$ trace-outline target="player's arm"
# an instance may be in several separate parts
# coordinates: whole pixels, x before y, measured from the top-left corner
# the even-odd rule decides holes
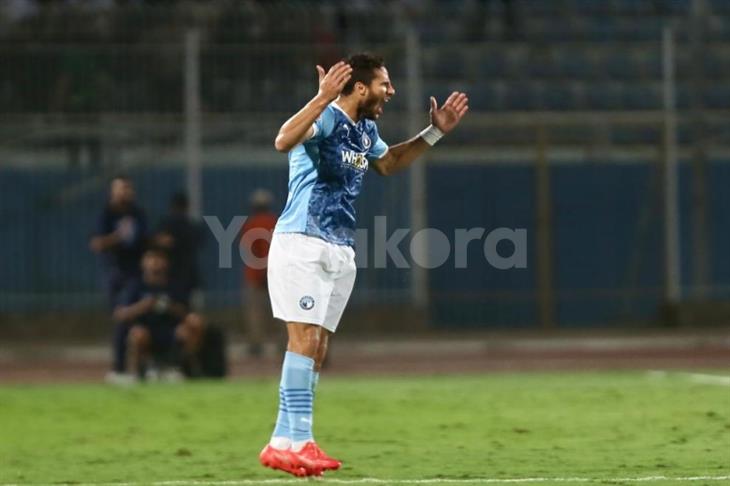
[[[320,65],[316,66],[319,77],[319,90],[316,96],[306,104],[303,108],[284,123],[280,129],[274,143],[276,150],[280,152],[287,152],[313,136],[314,132],[313,125],[318,118],[329,104],[338,97],[344,86],[350,78],[352,70],[350,65],[340,61],[331,67],[327,74]]]
[[[391,146],[384,156],[374,161],[372,165],[375,171],[381,175],[387,176],[408,166],[443,136],[454,129],[468,110],[468,99],[465,93],[453,92],[440,109],[434,97],[430,99],[431,105],[430,116],[432,125],[418,135],[404,142]]]

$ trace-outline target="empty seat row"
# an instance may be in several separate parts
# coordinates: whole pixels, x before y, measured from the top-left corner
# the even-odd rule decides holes
[[[444,98],[453,90],[461,90],[469,93],[471,106],[476,110],[490,111],[531,110],[657,110],[663,108],[663,99],[662,84],[657,82],[639,84],[631,83],[587,83],[583,82],[557,83],[537,81],[521,82],[495,81],[491,82],[469,83],[462,81],[434,80],[427,83],[425,87],[426,94]],[[700,100],[707,109],[730,109],[730,86],[714,84],[703,89]],[[689,109],[692,102],[689,85],[681,83],[677,90],[677,108],[681,110]]]

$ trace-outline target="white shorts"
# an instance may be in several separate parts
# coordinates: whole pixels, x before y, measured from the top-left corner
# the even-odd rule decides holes
[[[269,293],[274,317],[287,322],[297,322],[319,325],[332,332],[336,330],[353,288],[356,274],[355,253],[351,247],[329,243],[321,239],[297,233],[274,233],[269,252],[267,273]]]

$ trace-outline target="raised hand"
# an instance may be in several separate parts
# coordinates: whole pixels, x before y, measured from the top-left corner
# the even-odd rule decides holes
[[[439,109],[436,99],[433,97],[430,98],[431,107],[430,114],[432,124],[444,133],[447,133],[454,129],[468,110],[468,99],[465,93],[454,91]]]
[[[318,64],[316,67],[319,77],[319,89],[318,96],[324,97],[329,102],[334,100],[338,97],[344,86],[351,77],[352,67],[343,61],[340,61],[332,66],[326,74],[324,68]]]

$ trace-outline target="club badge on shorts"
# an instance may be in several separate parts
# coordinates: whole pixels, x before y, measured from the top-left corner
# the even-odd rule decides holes
[[[300,307],[304,310],[310,310],[314,307],[315,303],[313,297],[306,295],[301,298],[299,302]]]

